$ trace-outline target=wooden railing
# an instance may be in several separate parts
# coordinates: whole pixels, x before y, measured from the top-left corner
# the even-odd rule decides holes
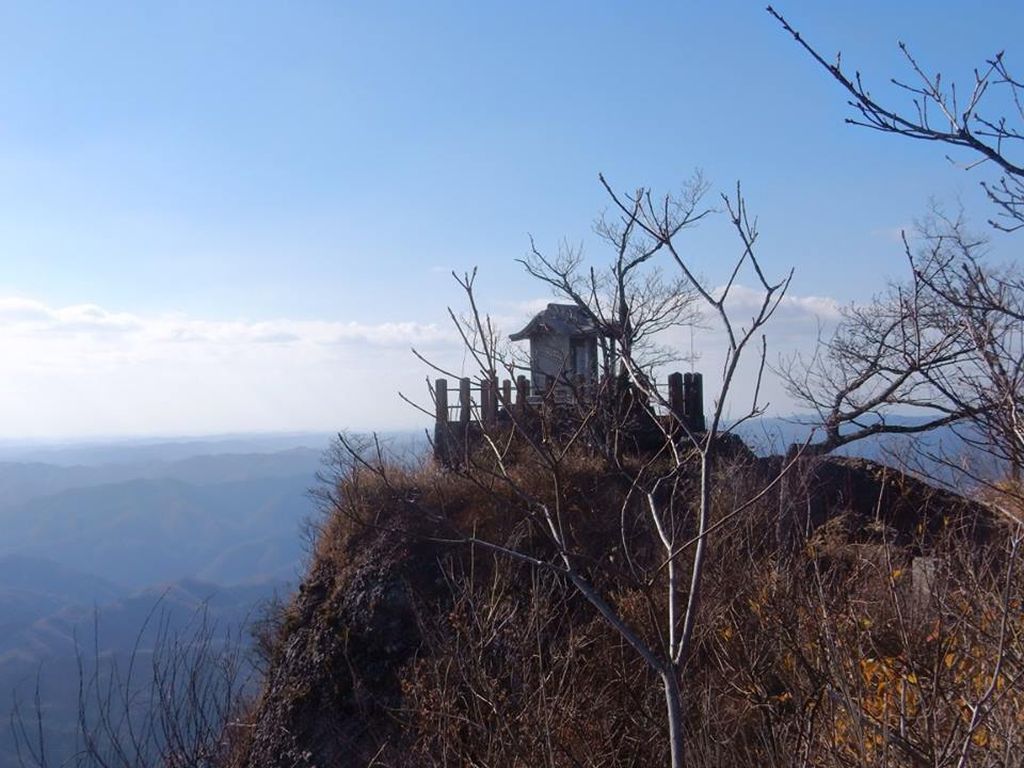
[[[570,387],[533,393],[529,378],[521,375],[514,380],[483,377],[475,381],[467,377],[461,378],[457,387],[450,387],[448,379],[435,379],[434,394],[436,419],[434,452],[438,461],[446,465],[456,464],[484,430],[494,427],[503,421],[510,422],[544,401],[546,394],[568,395],[570,399],[585,397],[586,386]],[[665,384],[658,386],[660,403],[652,403],[658,418],[669,418],[691,432],[704,432],[706,428],[703,407],[703,381],[700,373],[672,373]],[[565,398],[554,397],[554,403],[564,402]]]
[[[434,398],[437,424],[444,425],[459,423],[463,425],[478,421],[486,426],[491,426],[497,422],[500,407],[514,407],[522,410],[526,408],[530,392],[529,380],[524,376],[518,376],[515,385],[515,398],[513,402],[513,382],[507,378],[500,382],[495,378],[490,379],[484,378],[476,382],[467,377],[460,379],[458,388],[450,388],[447,379],[435,379]],[[450,403],[449,394],[457,394],[458,402]]]

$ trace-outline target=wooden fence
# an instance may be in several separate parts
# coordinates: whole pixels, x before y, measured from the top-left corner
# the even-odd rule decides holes
[[[511,423],[513,415],[523,415],[543,401],[545,393],[532,393],[529,378],[521,375],[514,380],[483,377],[475,381],[468,377],[460,378],[457,387],[450,387],[447,379],[439,378],[434,381],[435,424],[434,457],[448,465],[454,457],[461,455],[474,434],[498,426],[502,421]],[[702,432],[706,429],[703,405],[703,383],[701,373],[676,373],[669,374],[666,386],[658,388],[667,390],[667,413],[692,432]]]

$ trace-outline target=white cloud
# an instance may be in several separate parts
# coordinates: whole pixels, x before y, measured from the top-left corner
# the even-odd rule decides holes
[[[465,354],[455,330],[448,325],[407,321],[373,323],[283,319],[253,321],[204,319],[179,315],[144,315],[116,311],[89,303],[58,307],[22,297],[0,297],[0,350],[6,374],[0,382],[0,421],[10,437],[46,437],[126,434],[191,434],[234,431],[281,430],[387,429],[422,424],[425,418],[399,399],[398,390],[429,404],[425,380],[435,374],[409,353],[412,346],[455,375],[474,375],[472,358]],[[839,316],[840,306],[828,297],[794,295],[785,299],[766,330],[769,364],[783,354],[811,351],[819,334],[827,334]],[[720,374],[725,337],[710,315],[704,328],[695,331],[693,341],[710,394]],[[504,333],[517,329],[552,299],[499,303],[495,318]],[[759,305],[759,293],[744,286],[734,286],[728,306],[738,324],[748,321]],[[756,378],[757,350],[751,349],[736,382],[735,402],[746,403]],[[762,390],[779,413],[793,410],[779,384],[768,377]],[[689,329],[674,329],[661,342],[687,352],[691,346]],[[523,355],[524,345],[513,345]]]
[[[33,300],[17,297],[5,297],[0,299],[0,323],[46,322],[52,320],[52,312],[43,304]]]
[[[774,317],[788,320],[798,320],[813,317],[825,321],[836,321],[840,316],[841,305],[834,299],[828,297],[810,296],[801,296],[789,294],[782,298]],[[730,290],[727,302],[728,308],[740,317],[745,313],[753,314],[759,310],[764,298],[764,291],[743,285],[734,285]],[[717,288],[712,294],[717,297],[721,295],[723,288]]]
[[[177,315],[143,315],[113,311],[91,303],[57,307],[22,297],[0,297],[0,351],[6,373],[0,388],[0,418],[9,437],[115,434],[175,434],[232,431],[397,427],[417,423],[417,415],[397,398],[398,388],[417,396],[423,387],[424,368],[408,351],[412,345],[448,363],[457,358],[457,337],[453,330],[429,323],[405,322],[370,323],[283,319],[265,321],[209,320]]]
[[[377,346],[399,346],[444,344],[456,340],[454,332],[436,325],[411,322],[375,323],[280,320],[252,322],[246,321],[209,321],[174,315],[146,317],[128,313],[111,312],[92,303],[56,308],[28,299],[9,297],[0,299],[0,335],[32,338],[43,345],[65,335],[79,335],[81,345],[117,334],[121,344],[211,344],[236,346],[254,344],[361,344]]]

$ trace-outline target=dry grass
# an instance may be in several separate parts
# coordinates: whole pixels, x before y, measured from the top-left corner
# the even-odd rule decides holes
[[[900,477],[875,499],[861,499],[815,529],[786,567],[779,567],[773,547],[778,496],[768,496],[713,538],[694,652],[683,673],[688,765],[954,766],[968,741],[972,765],[1000,765],[1024,747],[1022,579],[1018,572],[1005,582],[1009,532],[996,526],[980,541],[965,511]],[[555,477],[525,462],[510,465],[515,477],[447,472],[431,465],[351,467],[326,496],[331,507],[318,537],[314,564],[329,565],[341,592],[358,553],[380,537],[400,536],[426,543],[443,588],[440,600],[416,606],[418,650],[396,670],[402,697],[386,713],[391,724],[375,765],[644,766],[667,762],[663,692],[649,669],[561,576],[459,541],[469,536],[530,552],[542,559],[555,557],[526,501],[558,503],[580,563],[616,609],[648,642],[657,643],[664,590],[635,576],[653,571],[656,551],[647,528],[630,523],[642,511],[633,502],[622,504],[628,484],[598,461],[583,455],[566,460]],[[714,514],[722,515],[763,481],[756,462],[741,460],[721,468]],[[982,725],[969,733],[970,712],[992,681],[1000,666]],[[945,519],[920,521],[907,531],[908,509],[927,509]]]

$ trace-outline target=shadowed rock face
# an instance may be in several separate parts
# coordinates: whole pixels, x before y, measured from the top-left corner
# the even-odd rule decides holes
[[[401,535],[360,536],[350,547],[351,559],[341,572],[335,563],[320,560],[300,589],[267,679],[264,694],[253,717],[246,756],[239,764],[259,768],[368,765],[393,728],[386,712],[401,702],[398,672],[420,646],[416,612],[424,610],[437,611],[443,585],[436,564],[437,548]]]
[[[830,520],[842,515],[853,539],[866,540],[883,539],[896,546],[920,548],[944,530],[955,526],[975,541],[985,541],[992,532],[993,518],[982,506],[954,493],[934,487],[900,471],[865,459],[834,457],[812,458],[796,468],[785,490],[789,497],[788,510],[796,526],[806,532],[813,531]]]

